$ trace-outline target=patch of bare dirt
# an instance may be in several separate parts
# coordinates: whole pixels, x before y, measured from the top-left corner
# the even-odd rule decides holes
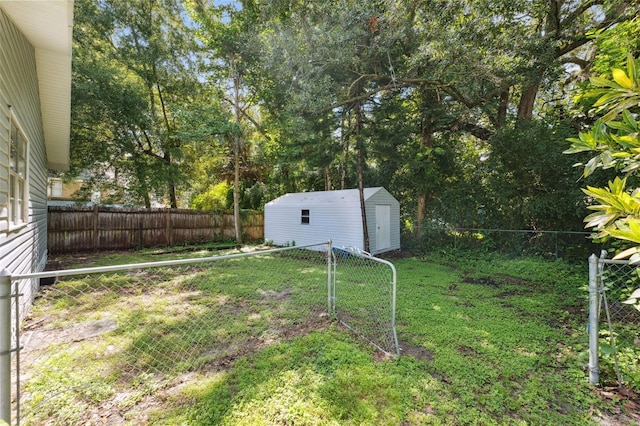
[[[40,349],[53,344],[65,342],[78,342],[110,332],[114,331],[118,329],[118,324],[113,319],[102,319],[102,320],[82,322],[69,327],[53,331],[45,328],[41,328],[33,330],[25,326],[23,333],[23,353],[29,352],[29,350]]]
[[[499,274],[498,277],[505,282],[511,284],[517,284],[529,286],[530,282],[526,279],[505,274]]]
[[[455,348],[459,353],[463,355],[468,356],[475,358],[479,358],[479,356],[475,349],[465,345],[459,345]]]
[[[51,345],[66,343],[72,345],[117,330],[119,327],[116,321],[108,318],[93,321],[89,321],[75,324],[69,327],[54,329],[50,327],[48,322],[50,318],[46,316],[31,321],[27,320],[26,324],[21,332],[21,367],[26,370],[39,355]]]
[[[616,408],[613,411],[601,412],[594,416],[595,420],[602,426],[639,425],[640,425],[640,394],[631,389],[622,386],[620,387],[610,387],[597,389],[597,392],[603,400],[612,402]]]
[[[522,287],[516,294],[521,294],[524,292],[529,292],[531,286],[529,281],[525,279],[505,274],[500,274],[495,276],[475,277],[467,275],[464,276],[462,280],[464,283],[482,285],[497,288],[506,285],[516,285]]]
[[[75,265],[83,265],[83,267],[89,267],[106,254],[104,252],[84,252],[86,253],[61,254],[50,257],[48,270],[59,270],[70,269]]]
[[[331,322],[329,315],[323,311],[310,312],[308,321],[300,323],[288,324],[284,326],[279,326],[275,324],[258,336],[248,336],[243,339],[234,341],[225,346],[216,347],[211,349],[206,355],[213,358],[203,369],[206,371],[222,371],[230,369],[237,359],[282,341],[309,334],[312,331],[322,330],[328,327]]]
[[[423,347],[409,343],[410,342],[401,341],[399,344],[402,356],[410,356],[418,360],[433,361],[433,355],[430,351]]]
[[[210,252],[217,252],[221,250],[225,250],[238,249],[243,246],[233,243],[228,244],[223,244],[210,247],[202,246],[195,246],[173,247],[168,247],[164,250],[160,249],[152,252],[150,254],[155,256],[156,255],[175,254],[180,253],[203,252],[205,251]]]
[[[492,287],[496,288],[500,287],[500,283],[497,282],[494,278],[490,277],[474,277],[466,276],[461,280],[465,283],[469,284],[473,284]]]

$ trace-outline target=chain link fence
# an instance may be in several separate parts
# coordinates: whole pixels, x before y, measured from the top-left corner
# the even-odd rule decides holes
[[[590,298],[589,319],[589,368],[591,384],[607,383],[617,383],[618,387],[627,384],[640,389],[640,311],[633,305],[625,302],[636,288],[640,287],[640,270],[638,265],[631,264],[627,261],[621,261],[606,259],[604,251],[600,259],[594,255],[590,258],[590,277],[589,294]]]
[[[335,315],[345,326],[355,331],[385,353],[390,354],[400,355],[395,326],[396,272],[395,267],[389,262],[372,256],[354,249],[345,249],[333,248],[335,270],[333,277],[333,303],[332,308]]]
[[[536,256],[547,259],[565,259],[581,261],[600,248],[590,240],[590,232],[569,231],[497,229],[449,227],[445,228],[428,228],[423,230],[424,235],[418,242],[412,238],[408,238],[411,243],[424,250],[478,250],[493,253],[497,252],[512,256]]]
[[[12,384],[6,385],[5,394],[11,392],[11,417],[19,424],[31,425],[106,424],[139,424],[175,390],[195,376],[227,371],[237,359],[266,347],[329,325],[332,315],[388,353],[398,353],[395,331],[395,270],[388,262],[365,255],[339,250],[331,251],[329,243],[310,246],[283,248],[202,258],[58,271],[11,277],[11,299],[15,302],[22,293],[19,288],[45,278],[54,278],[56,282],[41,287],[29,311],[18,312],[14,302],[12,329],[19,329],[11,338],[13,365]]]

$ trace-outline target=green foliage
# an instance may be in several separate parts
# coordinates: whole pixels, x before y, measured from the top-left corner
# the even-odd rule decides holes
[[[263,182],[257,182],[249,188],[245,189],[244,194],[244,199],[243,208],[255,210],[263,210],[265,204],[272,199],[271,195],[267,187]]]
[[[612,168],[622,175],[609,182],[608,187],[588,187],[584,191],[596,204],[589,206],[594,212],[585,218],[586,226],[598,231],[600,237],[610,237],[627,242],[627,248],[616,254],[615,258],[628,258],[632,262],[640,262],[640,187],[627,187],[628,180],[640,170],[640,139],[638,115],[640,102],[640,72],[635,58],[629,54],[626,60],[626,71],[617,67],[611,70],[612,80],[594,76],[590,82],[595,88],[591,93],[597,99],[593,105],[595,113],[605,113],[596,122],[589,132],[581,132],[578,138],[569,138],[573,145],[565,152],[572,153],[586,151],[598,153],[584,165],[584,176],[588,176],[598,169]],[[633,299],[637,307],[640,311],[640,299]]]
[[[625,385],[632,389],[640,389],[640,348],[637,344],[638,337],[637,332],[637,328],[630,324],[616,324],[615,328],[616,330],[612,336],[608,330],[601,330],[599,339],[600,357],[601,382],[605,384],[617,384],[619,377]]]
[[[577,183],[579,173],[571,169],[572,159],[562,154],[567,145],[566,139],[575,132],[569,122],[547,122],[543,120],[533,120],[529,122],[522,122],[513,127],[506,127],[497,132],[490,140],[490,148],[486,166],[487,172],[486,183],[488,190],[480,226],[507,229],[580,230],[583,203],[583,196]],[[492,204],[500,208],[489,208]]]
[[[599,52],[594,59],[593,64],[593,69],[597,75],[608,75],[611,69],[616,68],[623,64],[629,55],[635,56],[640,50],[640,18],[636,17],[633,19],[625,22],[621,22],[610,28],[598,30],[588,34],[593,37]]]
[[[192,163],[183,161],[185,145],[190,141],[183,138],[191,124],[188,120],[188,110],[194,105],[198,106],[202,87],[197,77],[193,61],[198,51],[185,19],[185,12],[182,2],[171,0],[158,2],[109,0],[101,2],[78,1],[75,9],[73,82],[72,91],[72,175],[88,172],[95,177],[91,182],[100,190],[100,185],[106,182],[119,186],[132,203],[150,206],[152,193],[173,207],[177,207],[179,191],[189,188],[187,176]],[[202,115],[200,121],[204,123],[213,121],[209,115]]]
[[[229,198],[229,193],[232,189],[231,185],[225,181],[214,186],[207,191],[194,196],[191,203],[191,207],[200,210],[225,210],[230,207],[228,202]]]

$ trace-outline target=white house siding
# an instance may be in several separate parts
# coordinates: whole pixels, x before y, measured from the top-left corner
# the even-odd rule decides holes
[[[11,274],[43,271],[46,261],[47,239],[47,209],[46,205],[47,169],[36,67],[35,49],[0,9],[0,269],[7,269]],[[28,195],[28,223],[16,228],[9,228],[8,215],[9,155],[10,121],[13,112],[28,141],[28,165],[27,173]],[[25,295],[22,299],[25,303],[29,303],[38,284],[34,283],[21,283],[21,292]]]

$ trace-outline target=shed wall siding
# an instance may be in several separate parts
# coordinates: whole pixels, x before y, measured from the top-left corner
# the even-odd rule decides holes
[[[294,243],[298,245],[313,244],[331,239],[335,247],[356,247],[364,250],[364,243],[359,198],[354,196],[353,189],[348,192],[342,191],[331,191],[320,193],[310,193],[288,194],[265,205],[265,238],[277,245],[287,245]],[[400,248],[400,228],[399,203],[385,188],[367,188],[368,196],[365,201],[370,248],[372,254]],[[376,244],[376,205],[385,205],[390,207],[390,247],[378,248]],[[310,224],[301,224],[301,212],[304,208],[310,210]]]
[[[331,239],[334,246],[351,246],[362,247],[363,239],[359,208],[355,209],[352,205],[329,204],[330,205],[270,206],[265,206],[265,240],[269,240],[278,245],[286,245],[295,242],[297,246],[325,242]],[[301,209],[308,209],[310,213],[310,224],[301,224]]]
[[[47,225],[46,188],[47,168],[42,126],[42,120],[37,82],[35,51],[33,47],[7,17],[0,9],[0,267],[12,273],[23,273],[41,271],[46,263]],[[11,230],[8,221],[9,149],[11,112],[15,116],[28,141],[28,169],[27,173],[28,195],[28,224]],[[20,290],[27,296],[22,300],[29,300],[37,286],[33,283],[24,283]]]

